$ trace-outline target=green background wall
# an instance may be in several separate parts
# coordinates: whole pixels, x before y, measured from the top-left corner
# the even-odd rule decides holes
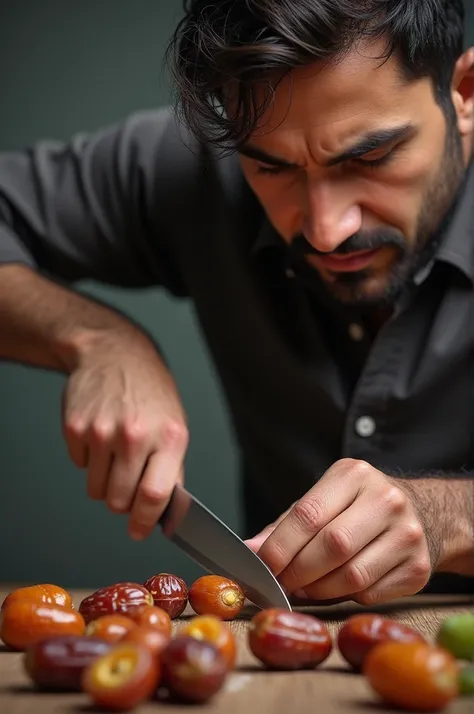
[[[0,85],[2,94],[0,116],[0,150],[23,147],[40,137],[68,138],[73,132],[94,130],[140,108],[160,106],[169,102],[167,78],[161,71],[163,48],[182,10],[179,0],[18,0],[0,3]],[[164,539],[159,531],[146,541],[138,544],[127,539],[125,517],[111,514],[104,505],[87,500],[84,475],[70,461],[61,435],[60,400],[64,377],[10,364],[0,364],[0,580],[45,581],[88,587],[125,579],[141,581],[153,573],[168,569],[191,579],[202,571]],[[129,293],[86,285],[86,289],[129,313],[158,338],[173,368],[189,418],[191,441],[188,453],[186,476],[189,487],[234,528],[239,528],[236,458],[221,395],[188,305],[170,299],[158,290]]]
[[[92,130],[117,120],[137,109],[161,106],[169,101],[167,78],[161,71],[162,52],[182,9],[180,0],[0,0],[0,150],[21,148],[41,137],[66,139],[75,131]],[[0,364],[0,581],[47,581],[72,586],[93,587],[122,579],[141,580],[160,570],[172,570],[191,580],[201,571],[158,533],[139,545],[126,538],[126,517],[110,514],[104,505],[89,501],[85,495],[84,474],[70,463],[61,433],[60,400],[64,377],[10,364]],[[191,434],[186,473],[188,486],[236,530],[240,525],[236,450],[219,388],[189,306],[171,300],[157,290],[131,293],[103,289],[87,285],[85,289],[127,312],[145,326],[159,340],[173,368],[188,414]],[[473,37],[474,12],[470,2],[469,42]]]

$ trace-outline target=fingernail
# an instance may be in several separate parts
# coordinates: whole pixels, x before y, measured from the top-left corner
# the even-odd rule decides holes
[[[138,541],[143,540],[144,536],[139,530],[131,529],[129,533],[131,539]]]
[[[308,599],[308,597],[304,590],[303,589],[299,589],[295,591],[294,590],[293,594],[296,598],[303,599]]]

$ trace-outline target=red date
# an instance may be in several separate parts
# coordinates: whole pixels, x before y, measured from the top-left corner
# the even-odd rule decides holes
[[[81,679],[84,669],[88,666],[97,658],[110,651],[112,645],[102,640],[83,636],[60,636],[46,639],[39,642],[28,649],[23,660],[24,667],[28,676],[38,688],[66,691],[81,691]]]
[[[345,660],[356,670],[361,668],[368,653],[378,644],[388,641],[411,642],[422,642],[426,639],[416,630],[396,620],[387,618],[378,614],[363,613],[350,617],[339,631],[337,641],[338,647]]]
[[[166,611],[171,619],[179,617],[183,612],[186,607],[188,599],[188,593],[187,586],[184,580],[175,575],[166,573],[160,573],[151,577],[144,583],[144,587],[151,593],[155,606],[160,608]]]
[[[162,664],[163,683],[174,696],[185,701],[199,703],[205,702],[218,692],[225,680],[228,672],[227,664],[224,658],[217,648],[209,642],[191,637],[179,635],[172,639],[161,656]]]
[[[153,600],[148,590],[141,585],[130,582],[124,582],[102,588],[96,591],[82,600],[79,607],[79,611],[82,615],[87,623],[104,615],[120,614],[125,615],[133,608],[143,605],[153,605]]]
[[[324,622],[310,615],[274,608],[260,611],[251,621],[248,633],[249,646],[254,655],[269,668],[273,669],[288,670],[307,669],[314,668],[326,660],[332,650],[332,640],[328,629]]]

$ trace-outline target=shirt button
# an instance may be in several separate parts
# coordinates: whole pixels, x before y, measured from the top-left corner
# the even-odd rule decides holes
[[[287,278],[291,279],[295,278],[295,273],[293,269],[290,268],[286,270],[286,274]]]
[[[367,438],[372,437],[376,430],[376,422],[372,417],[368,416],[363,416],[358,419],[355,423],[355,431],[360,437]]]
[[[356,341],[357,342],[361,342],[364,338],[365,335],[364,330],[361,325],[354,323],[349,326],[349,334],[352,340]]]

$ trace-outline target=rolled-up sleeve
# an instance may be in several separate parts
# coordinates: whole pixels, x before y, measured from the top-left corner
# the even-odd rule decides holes
[[[145,287],[160,285],[181,295],[184,287],[179,284],[179,271],[166,235],[160,235],[160,226],[154,208],[156,178],[161,142],[170,121],[170,110],[164,109],[133,114],[113,125],[89,134],[78,134],[63,142],[43,139],[23,150],[0,153],[0,264],[19,263],[67,282],[88,279],[125,287]]]

